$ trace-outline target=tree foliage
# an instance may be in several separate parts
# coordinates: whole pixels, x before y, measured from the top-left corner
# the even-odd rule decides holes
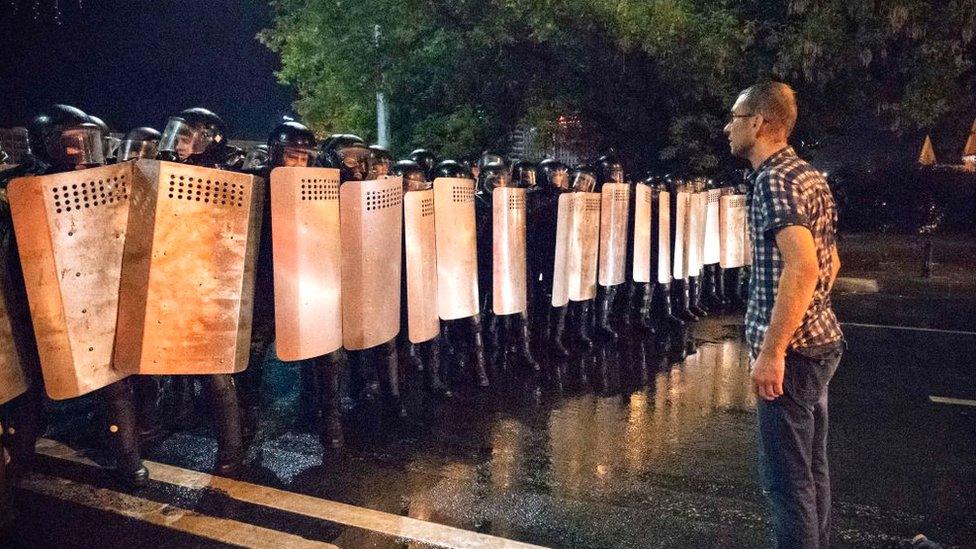
[[[797,89],[802,107],[796,139],[816,142],[866,116],[894,131],[914,130],[957,118],[971,119],[974,113],[976,3],[971,0],[779,0],[350,0],[272,0],[276,22],[260,38],[282,58],[279,80],[298,89],[297,112],[318,132],[350,131],[375,138],[375,93],[382,90],[390,102],[393,145],[399,152],[422,145],[452,157],[503,145],[516,126],[535,126],[542,141],[557,132],[561,114],[576,118],[592,152],[613,146],[637,169],[659,165],[699,172],[714,171],[727,148],[721,129],[736,93],[760,77],[785,79]]]

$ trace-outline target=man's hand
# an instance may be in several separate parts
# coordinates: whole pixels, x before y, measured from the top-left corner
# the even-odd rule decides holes
[[[785,372],[785,355],[778,355],[762,351],[752,365],[752,372],[751,376],[756,394],[765,400],[771,401],[783,394],[783,384]]]

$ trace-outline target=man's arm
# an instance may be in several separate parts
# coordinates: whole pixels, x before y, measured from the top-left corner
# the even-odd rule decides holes
[[[831,250],[832,264],[832,268],[830,281],[829,281],[827,293],[829,294],[832,289],[834,283],[836,279],[838,273],[841,267],[841,261],[839,257],[837,244],[835,243]]]
[[[770,324],[766,332],[760,352],[753,365],[752,377],[756,392],[761,398],[772,400],[783,394],[783,381],[785,370],[785,355],[790,341],[800,325],[811,303],[817,284],[819,273],[815,242],[809,229],[799,225],[792,225],[779,230],[776,236],[777,246],[783,259],[783,270],[778,283],[778,289],[771,315]]]

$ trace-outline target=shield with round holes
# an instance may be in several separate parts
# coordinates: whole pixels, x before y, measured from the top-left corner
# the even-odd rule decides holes
[[[621,183],[604,184],[601,191],[599,263],[598,281],[601,286],[612,286],[621,284],[626,281],[626,268],[628,233],[628,221],[630,197],[629,190],[629,185]]]
[[[746,196],[742,194],[723,194],[720,198],[720,264],[721,268],[731,268],[740,267],[746,264],[747,245]]]
[[[689,217],[688,212],[690,205],[691,193],[679,191],[675,193],[673,209],[674,217],[672,225],[673,229],[673,262],[672,271],[674,279],[686,279],[688,275],[688,239]]]
[[[440,330],[438,309],[434,191],[430,190],[405,192],[403,199],[403,211],[405,263],[406,276],[408,337],[412,343],[420,343],[431,340],[438,335]]]
[[[341,272],[339,206],[339,170],[329,168],[277,167],[270,174],[270,189],[274,274],[275,320],[275,347],[279,358],[287,362],[325,355],[342,347]]]
[[[572,247],[573,235],[573,222],[575,199],[575,193],[564,193],[559,196],[557,206],[557,217],[552,289],[552,296],[551,303],[553,307],[562,307],[568,304],[569,298],[570,279],[572,275],[570,265],[570,251]]]
[[[703,262],[704,265],[713,265],[719,263],[720,257],[719,205],[721,194],[721,189],[711,189],[707,191],[707,201],[705,219],[704,239]]]
[[[687,219],[687,249],[686,253],[687,261],[687,276],[699,276],[703,263],[704,235],[707,194],[703,192],[691,193],[688,200]]]
[[[658,207],[653,211],[657,213],[654,225],[656,229],[656,237],[652,240],[656,247],[656,252],[654,256],[657,268],[657,282],[661,284],[669,284],[672,279],[671,244],[672,227],[671,222],[671,206],[670,193],[662,190],[658,195]]]
[[[8,187],[8,195],[46,392],[52,399],[65,399],[80,396],[115,382],[128,375],[113,367],[113,354],[120,297],[120,282],[134,174],[133,164],[127,163],[52,175],[24,177],[13,180]]]
[[[526,188],[497,187],[492,191],[493,253],[492,260],[493,300],[492,304],[494,315],[506,315],[524,312],[527,308],[526,239]]]
[[[573,221],[571,228],[569,263],[569,300],[574,301],[586,301],[596,297],[596,292],[598,269],[598,256],[600,232],[601,193],[573,193],[574,200]]]
[[[651,243],[652,231],[652,207],[653,191],[648,185],[638,184],[635,188],[634,221],[633,250],[633,260],[632,277],[635,282],[644,283],[651,283],[652,247]]]
[[[340,187],[340,222],[342,234],[342,290],[343,346],[349,350],[363,350],[385,343],[396,337],[400,329],[402,206],[402,177],[385,177],[377,180],[345,182]]]
[[[135,164],[119,301],[119,328],[116,335],[116,367],[126,372],[142,374],[226,374],[240,372],[248,366],[255,269],[264,196],[264,182],[259,178],[244,174],[167,162],[139,160]]]
[[[449,320],[471,317],[479,313],[478,291],[477,238],[474,190],[475,180],[460,178],[436,178],[434,182],[434,223],[436,236],[437,304],[439,318]]]

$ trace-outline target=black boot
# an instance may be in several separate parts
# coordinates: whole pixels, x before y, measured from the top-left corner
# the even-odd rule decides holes
[[[238,401],[241,407],[242,421],[242,435],[245,441],[253,440],[259,427],[263,393],[262,389],[263,377],[263,369],[267,348],[263,346],[255,348],[252,342],[252,349],[247,367],[244,371],[234,375],[234,384],[238,394]],[[313,389],[315,380],[307,380],[303,379],[299,391],[308,391]],[[300,394],[300,399],[311,396],[306,392]],[[309,408],[302,406],[299,410],[308,410]]]
[[[721,313],[723,314],[728,312],[730,307],[730,301],[727,296],[726,284],[725,279],[726,279],[725,272],[726,270],[716,265],[714,276],[715,293],[716,293],[718,307]]]
[[[547,335],[547,351],[556,361],[561,362],[569,358],[570,354],[563,343],[563,339],[565,335],[566,324],[568,309],[568,305],[560,307],[549,308]]]
[[[717,315],[722,313],[722,307],[718,292],[718,276],[719,268],[717,264],[705,265],[703,269],[701,295],[701,302],[703,307],[711,314]]]
[[[443,381],[440,374],[440,338],[439,336],[425,343],[427,354],[427,358],[425,372],[425,377],[427,386],[430,391],[437,396],[443,398],[451,398],[453,394],[449,387]]]
[[[654,319],[654,308],[655,283],[640,283],[636,284],[638,290],[636,294],[638,299],[636,306],[638,322],[637,326],[646,333],[652,335],[656,334],[656,323]]]
[[[509,334],[508,338],[512,343],[513,356],[515,360],[525,371],[532,372],[536,372],[540,371],[540,365],[531,354],[530,343],[529,323],[526,314],[521,314],[511,315],[507,327]]]
[[[598,287],[597,305],[596,326],[596,333],[602,339],[609,342],[614,342],[618,340],[619,335],[610,324],[610,318],[617,293],[618,286],[601,287]]]
[[[2,437],[4,441],[4,445],[9,450],[11,462],[8,471],[8,477],[14,477],[29,469],[35,456],[35,448],[37,439],[42,433],[42,425],[43,403],[40,382],[35,382],[24,393],[3,405],[4,412]]]
[[[319,435],[321,444],[324,448],[333,450],[341,448],[344,443],[342,424],[341,395],[341,364],[338,358],[339,351],[335,352],[313,359],[312,368],[316,371],[314,377],[318,382],[319,395],[317,399],[320,404],[319,423]]]
[[[692,276],[688,278],[689,300],[689,310],[695,315],[699,317],[707,316],[708,313],[701,306],[701,276]]]
[[[750,290],[751,276],[751,266],[747,265],[740,268],[739,273],[737,289],[737,304],[742,310],[746,309],[748,302]]]
[[[244,447],[242,435],[242,416],[238,401],[237,390],[232,376],[227,374],[203,376],[201,379],[205,392],[209,394],[215,431],[218,445],[214,469],[214,473],[220,476],[233,476],[239,472],[244,456]]]
[[[418,345],[408,341],[400,351],[400,356],[404,361],[407,371],[422,372],[424,369],[424,363],[420,356],[419,347]]]
[[[573,333],[579,346],[584,352],[592,350],[594,344],[589,332],[589,326],[591,313],[593,304],[593,300],[584,300],[586,301],[575,302],[577,310],[575,316]]]
[[[480,316],[476,315],[470,318],[469,326],[471,347],[467,354],[471,358],[473,366],[474,374],[478,387],[485,388],[490,385],[490,381],[487,372],[485,360],[485,349],[481,327]]]
[[[161,441],[166,436],[166,431],[162,424],[162,386],[158,377],[148,376],[131,377],[135,397],[137,416],[138,434],[140,447],[145,448]]]
[[[398,354],[395,339],[373,348],[370,353],[375,359],[373,365],[367,364],[367,368],[374,367],[380,377],[380,382],[384,395],[386,411],[392,416],[402,418],[407,416],[406,411],[401,397],[399,381],[399,371]]]
[[[129,379],[125,378],[102,388],[101,393],[104,410],[106,439],[114,457],[115,463],[114,476],[123,484],[130,487],[141,487],[147,483],[149,475],[140,458],[134,396]]]
[[[671,283],[672,307],[673,315],[685,322],[695,322],[700,319],[690,310],[690,296],[689,292],[688,281],[684,279],[674,279]]]

